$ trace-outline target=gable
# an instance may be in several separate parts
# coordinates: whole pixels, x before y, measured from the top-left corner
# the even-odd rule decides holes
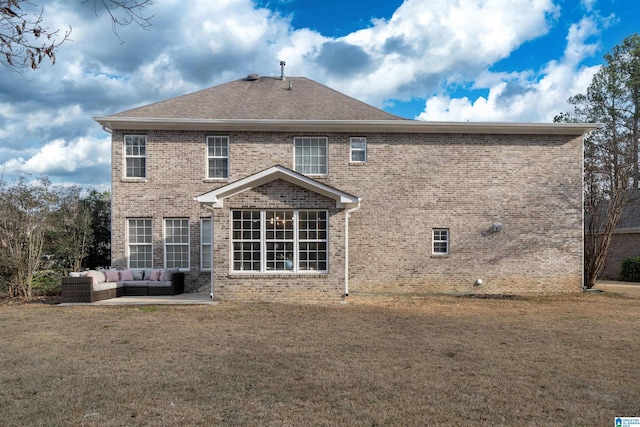
[[[194,198],[205,207],[210,208],[222,208],[226,199],[275,181],[280,180],[315,193],[333,201],[338,208],[350,208],[359,206],[361,199],[355,196],[322,183],[279,165],[270,168],[239,180]]]

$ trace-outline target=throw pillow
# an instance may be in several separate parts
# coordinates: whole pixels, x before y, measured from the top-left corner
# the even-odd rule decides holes
[[[133,278],[133,274],[132,270],[123,270],[119,272],[120,281],[130,281],[134,280]]]
[[[113,269],[110,269],[105,271],[106,279],[107,282],[117,282],[119,279],[119,275],[117,270]]]
[[[103,271],[101,271],[91,270],[86,273],[86,277],[92,277],[93,281],[93,284],[96,284],[105,282],[106,278],[106,277]]]
[[[173,274],[178,273],[179,271],[179,269],[175,268],[165,269],[164,281],[171,281],[172,279]]]
[[[154,269],[153,271],[152,269],[151,275],[149,280],[152,281],[160,281],[160,277],[162,272],[162,270]]]
[[[133,280],[137,280],[138,281],[143,280],[144,274],[144,269],[134,269],[132,270],[133,274]]]

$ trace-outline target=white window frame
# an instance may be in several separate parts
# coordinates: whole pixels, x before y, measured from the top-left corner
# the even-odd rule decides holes
[[[350,162],[360,164],[367,162],[367,141],[366,137],[350,137]],[[354,153],[363,153],[363,160],[354,160]],[[364,147],[358,147],[354,148],[354,143],[362,143]]]
[[[213,260],[212,255],[213,246],[212,219],[210,218],[201,218],[200,225],[200,267],[201,271],[212,271],[212,264]],[[204,265],[208,262],[208,266]]]
[[[304,175],[317,176],[327,176],[329,167],[329,149],[327,137],[305,136],[294,137],[294,170]],[[324,162],[312,161],[324,157]],[[312,152],[317,150],[317,154]],[[320,154],[324,150],[324,155]],[[314,170],[316,168],[319,170]]]
[[[446,228],[434,228],[432,231],[432,255],[438,256],[442,256],[449,255],[450,249],[450,229]]]
[[[153,224],[151,218],[127,218],[127,268],[153,268]],[[136,259],[135,265],[131,263],[132,246],[145,248],[143,252],[150,255],[150,259],[144,259],[142,265],[140,264],[140,260]],[[136,221],[135,230],[148,229],[150,233],[147,237],[146,233],[132,235],[132,223]],[[138,238],[143,238],[141,243]],[[145,222],[141,225],[139,225],[140,222]],[[141,252],[137,251],[135,252],[138,254]]]
[[[206,137],[206,156],[207,160],[206,165],[206,178],[209,180],[228,180],[230,171],[229,150],[230,147],[229,142],[229,136],[221,135],[210,135]],[[216,160],[221,161],[226,161],[226,174],[223,176],[210,176],[211,168],[211,162]],[[213,155],[210,155],[210,147],[213,146]],[[222,143],[225,145],[216,146],[216,143]],[[218,148],[225,151],[216,152]]]
[[[188,271],[190,268],[190,233],[189,218],[165,218],[163,222],[164,248],[164,268],[178,268],[182,271]],[[180,252],[182,253],[186,253],[186,266],[174,266],[175,260],[170,264],[168,260],[169,248],[186,247],[186,252]],[[186,236],[180,235],[182,237],[186,237],[186,242],[182,241],[176,242],[169,242],[168,239],[170,237],[168,232],[169,228],[174,229],[179,229],[186,228]],[[177,227],[173,226],[169,227],[168,223],[178,221],[182,224]]]
[[[266,209],[239,209],[231,211],[230,223],[230,272],[236,274],[327,274],[329,270],[329,214],[327,210],[317,209],[288,210]],[[323,234],[324,238],[306,236],[301,238],[300,230],[301,212],[310,213],[322,213],[323,218],[308,221],[324,221],[324,228],[313,228],[308,225],[302,232],[314,231],[318,234]],[[283,221],[283,226],[287,221],[292,221],[292,227],[277,229],[272,226],[273,222]],[[302,263],[308,266],[315,262],[316,266],[323,265],[325,269],[310,269],[300,268]],[[301,253],[301,246],[317,244],[316,249],[307,248]],[[269,250],[268,246],[275,243],[282,246]],[[237,212],[252,214],[235,218]],[[315,260],[308,259],[313,252],[317,255]],[[287,243],[292,243],[290,251],[285,248]],[[239,222],[239,228],[234,228],[234,221]],[[287,236],[286,231],[292,231],[292,238]],[[276,258],[280,253],[284,253],[285,258]],[[273,231],[272,238],[268,238],[268,231]],[[292,253],[291,260],[286,255],[287,251]],[[250,245],[250,249],[244,250],[244,244]],[[274,259],[269,259],[270,252],[274,254]],[[250,269],[244,269],[245,264],[250,264]],[[236,250],[236,244],[243,247]],[[259,227],[253,226],[258,220]],[[245,222],[249,227],[240,226]],[[240,255],[240,259],[236,259],[235,254]],[[285,212],[292,215],[280,215]],[[289,268],[287,261],[292,262]],[[278,238],[279,231],[282,237]],[[240,237],[236,238],[237,232]],[[244,257],[245,252],[248,256]],[[236,269],[239,264],[240,268]]]
[[[147,164],[146,160],[147,142],[147,136],[140,134],[125,134],[123,144],[124,166],[123,175],[125,179],[140,180],[145,180],[147,177]],[[145,165],[139,168],[142,170],[142,176],[129,175],[129,168],[128,166],[129,160],[133,161],[140,160]],[[131,143],[131,153],[128,152],[128,144]],[[142,150],[145,153],[141,154]],[[140,144],[141,141],[143,145]]]

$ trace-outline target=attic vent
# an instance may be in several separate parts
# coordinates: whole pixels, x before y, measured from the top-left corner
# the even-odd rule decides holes
[[[246,78],[246,80],[250,81],[254,81],[259,79],[260,77],[260,75],[258,74],[249,74]]]

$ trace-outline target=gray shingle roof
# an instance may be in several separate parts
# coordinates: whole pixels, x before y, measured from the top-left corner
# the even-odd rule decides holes
[[[630,195],[624,208],[617,226],[618,229],[632,228],[636,228],[640,227],[640,189],[635,189]]]
[[[245,78],[174,98],[115,114],[109,117],[130,118],[204,119],[255,119],[278,120],[407,120],[388,113],[304,77],[287,77],[285,81],[277,77],[259,77],[255,79]]]

